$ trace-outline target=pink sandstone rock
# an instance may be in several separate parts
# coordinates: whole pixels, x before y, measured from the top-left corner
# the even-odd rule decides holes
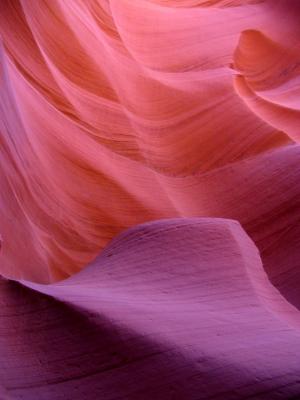
[[[233,399],[296,400],[300,398],[300,336],[299,325],[300,293],[300,129],[300,2],[295,0],[0,0],[0,273],[3,277],[0,283],[0,399],[53,400],[168,400]]]

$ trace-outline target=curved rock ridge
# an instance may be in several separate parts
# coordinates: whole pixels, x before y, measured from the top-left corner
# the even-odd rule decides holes
[[[210,399],[283,399],[292,398],[300,393],[299,376],[300,315],[298,310],[289,304],[269,282],[262,266],[257,248],[236,221],[210,218],[183,218],[155,221],[132,228],[120,235],[85,269],[64,281],[48,285],[22,282],[26,287],[3,281],[1,285],[3,329],[0,348],[1,356],[10,358],[9,366],[3,370],[1,379],[13,399],[118,399]]]
[[[0,0],[0,387],[0,399],[23,400],[300,400],[300,129],[300,1],[292,0]]]
[[[300,116],[300,106],[299,102],[300,90],[300,48],[298,44],[290,47],[283,46],[279,43],[273,41],[258,31],[243,31],[235,55],[235,66],[241,74],[235,78],[235,87],[242,98],[252,111],[265,121],[276,128],[280,129],[289,134],[292,139],[299,142],[300,138],[299,128]]]

